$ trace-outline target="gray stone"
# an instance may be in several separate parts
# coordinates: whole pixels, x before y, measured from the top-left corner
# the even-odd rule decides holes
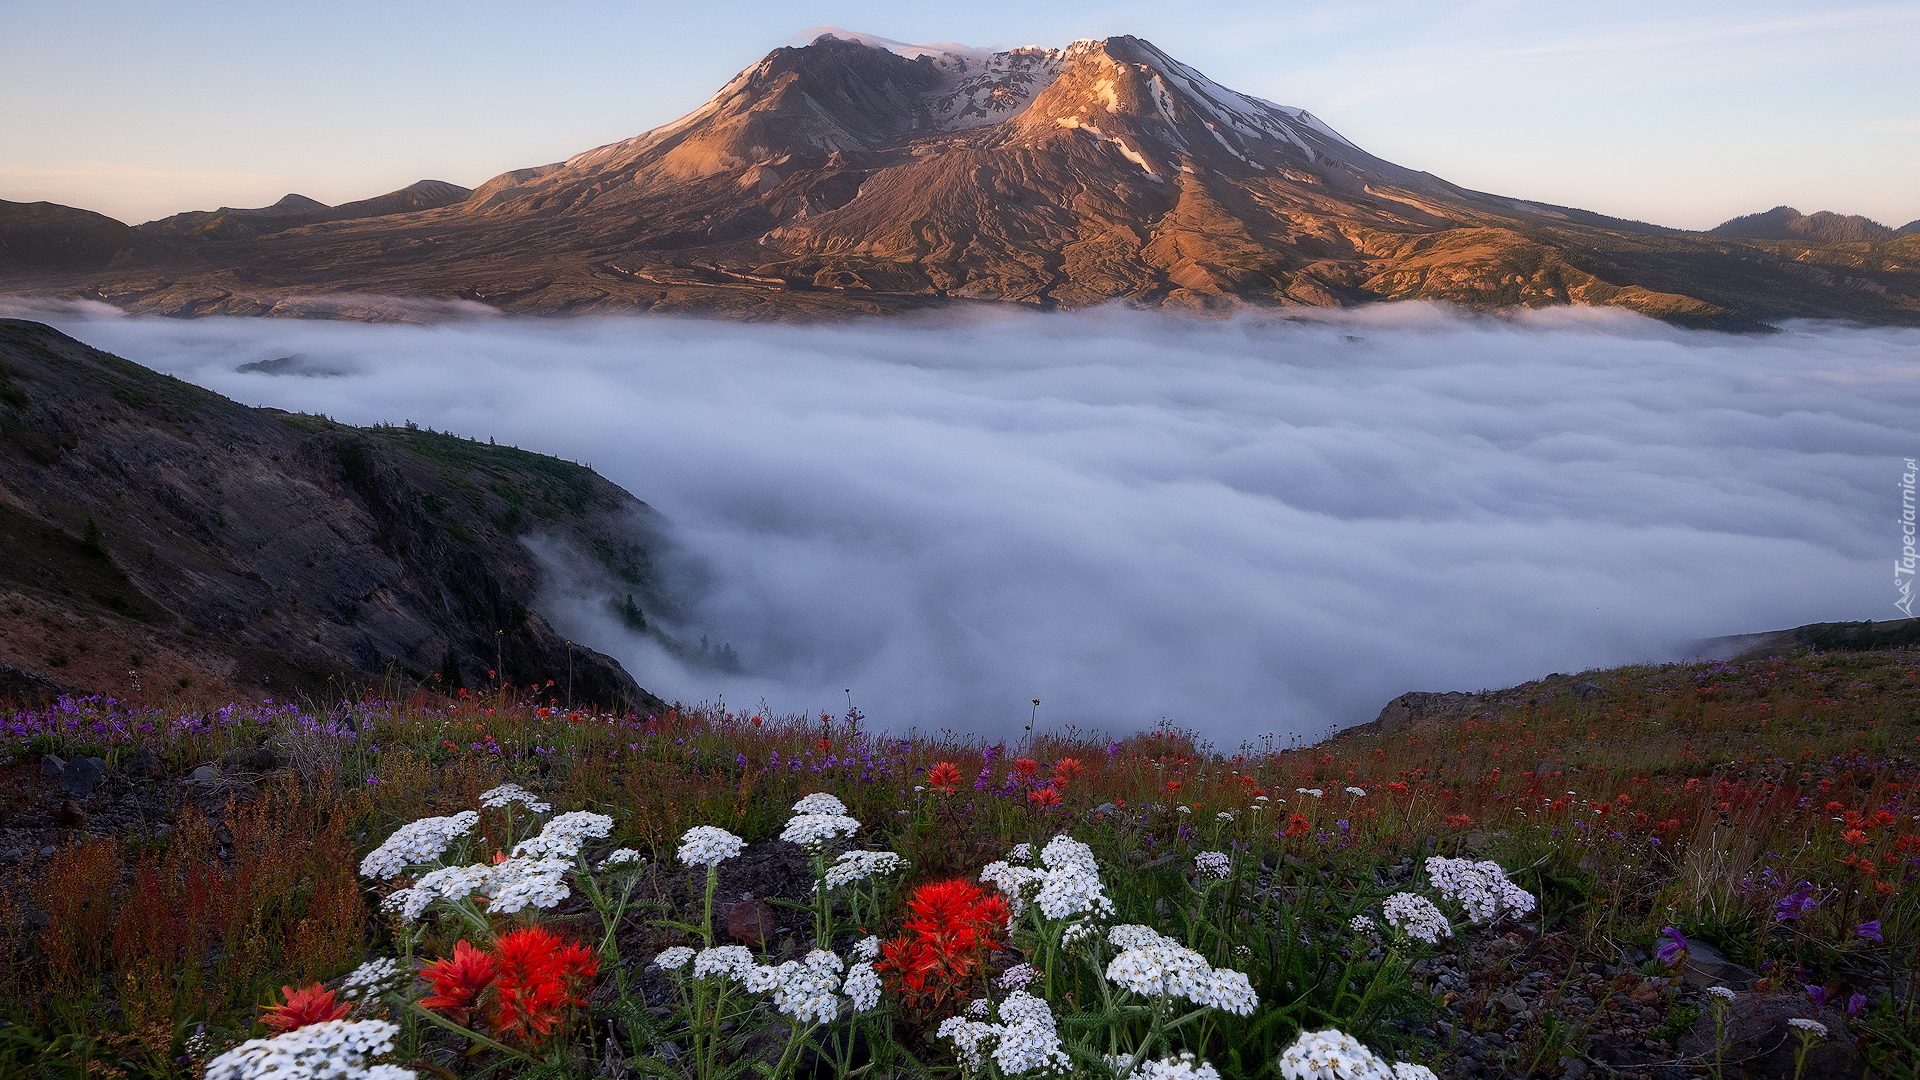
[[[60,776],[65,767],[65,760],[51,753],[43,756],[41,767],[42,774],[49,777],[56,777]]]
[[[1606,694],[1604,688],[1592,683],[1578,680],[1571,685],[1570,690],[1577,696],[1583,698]]]
[[[1563,1080],[1583,1080],[1591,1071],[1590,1066],[1582,1059],[1570,1057],[1562,1057],[1560,1061]]]
[[[160,775],[162,770],[160,759],[151,748],[142,746],[122,761],[120,769],[135,776],[152,777]]]
[[[1698,940],[1689,940],[1686,968],[1681,975],[1688,984],[1699,987],[1718,985],[1745,991],[1758,977],[1757,973],[1733,962],[1713,946]]]
[[[105,771],[105,761],[97,757],[81,757],[68,762],[59,775],[59,784],[63,792],[76,799],[85,798],[92,793]]]
[[[1518,994],[1510,991],[1498,998],[1499,1004],[1509,1012],[1517,1013],[1526,1009],[1526,1001]]]
[[[235,771],[268,772],[278,769],[284,764],[283,759],[271,747],[262,746],[253,748],[238,748],[230,751],[222,756],[219,763],[222,768]]]
[[[210,764],[197,767],[192,772],[189,778],[191,783],[202,784],[209,784],[215,782],[219,777],[219,770],[217,766]]]

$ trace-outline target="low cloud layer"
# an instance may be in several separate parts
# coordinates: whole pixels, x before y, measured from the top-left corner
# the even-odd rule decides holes
[[[688,631],[734,647],[744,674],[686,668],[561,586],[548,613],[563,631],[615,655],[661,696],[800,711],[844,710],[844,689],[881,726],[1016,732],[1039,697],[1041,722],[1127,730],[1170,717],[1228,746],[1262,733],[1309,736],[1369,718],[1406,689],[1475,689],[1624,661],[1672,658],[1694,639],[1830,620],[1891,618],[1900,458],[1920,452],[1920,332],[1802,327],[1762,338],[1684,332],[1617,312],[1559,311],[1497,321],[1404,305],[1301,323],[1251,317],[1206,322],[1127,312],[791,327],[670,320],[455,322],[423,327],[268,320],[56,319],[80,339],[251,403],[325,413],[355,423],[407,420],[587,462],[663,512],[703,581]]]

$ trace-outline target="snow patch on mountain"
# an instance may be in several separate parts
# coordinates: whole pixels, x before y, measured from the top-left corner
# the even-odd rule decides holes
[[[949,132],[998,123],[1022,112],[1059,72],[1063,57],[1059,50],[1027,47],[992,54],[980,62],[962,58],[948,69],[958,80],[927,99],[929,126]]]

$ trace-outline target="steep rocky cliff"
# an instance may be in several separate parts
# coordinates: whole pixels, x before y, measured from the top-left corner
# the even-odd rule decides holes
[[[561,639],[531,607],[541,583],[539,566],[521,537],[544,536],[593,560],[642,606],[659,602],[652,562],[655,515],[642,503],[585,467],[527,452],[409,428],[354,428],[319,417],[251,408],[97,350],[38,323],[0,319],[0,663],[72,688],[125,696],[199,685],[221,693],[290,694],[379,681],[392,688],[546,684],[546,694],[576,702],[642,709],[659,705],[611,658]],[[24,692],[38,685],[22,674],[6,684]]]

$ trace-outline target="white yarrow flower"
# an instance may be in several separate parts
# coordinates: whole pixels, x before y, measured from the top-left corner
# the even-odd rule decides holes
[[[998,1024],[958,1016],[946,1018],[939,1026],[935,1037],[952,1040],[965,1071],[974,1072],[983,1066],[990,1043],[993,1061],[1003,1075],[1016,1076],[1034,1072],[1052,1074],[1067,1072],[1071,1063],[1059,1040],[1056,1022],[1046,1001],[1018,989],[1009,994],[998,1006]],[[968,1006],[970,1016],[986,1017],[988,1002],[977,1001]]]
[[[1711,986],[1706,988],[1705,992],[1719,999],[1730,1002],[1736,999],[1737,995],[1732,989],[1724,986]]]
[[[847,809],[842,802],[830,794],[822,792],[816,792],[804,796],[792,806],[792,812],[799,814],[812,814],[842,816],[847,814]]]
[[[1445,915],[1430,901],[1419,895],[1407,891],[1390,895],[1382,906],[1383,917],[1394,928],[1409,937],[1431,944],[1437,944],[1440,937],[1451,936],[1450,924]]]
[[[1365,790],[1356,786],[1349,786],[1344,789],[1345,793],[1358,797],[1363,797],[1367,794]]]
[[[1248,976],[1238,971],[1214,968],[1198,953],[1148,927],[1124,923],[1109,930],[1109,939],[1122,950],[1109,964],[1105,972],[1107,981],[1144,997],[1175,997],[1242,1016],[1251,1015],[1259,1001]]]
[[[685,946],[674,946],[664,950],[656,956],[654,961],[662,970],[675,971],[684,967],[695,958],[695,950]]]
[[[1228,854],[1217,851],[1201,851],[1194,856],[1195,867],[1202,873],[1217,878],[1223,879],[1229,876],[1231,869],[1231,858]]]
[[[998,1043],[993,1052],[994,1061],[1005,1076],[1016,1076],[1031,1072],[1064,1073],[1070,1066],[1070,1060],[1059,1040],[1055,1021],[1047,1002],[1020,989],[1009,994],[999,1005],[998,1014],[1001,1022]]]
[[[377,997],[395,988],[411,976],[411,972],[397,959],[381,957],[369,960],[358,967],[344,978],[341,987],[341,995],[349,1000]]]
[[[1043,868],[1040,888],[1033,901],[1048,919],[1059,919],[1078,914],[1089,913],[1103,916],[1113,914],[1114,908],[1099,878],[1097,863],[1089,846],[1061,834],[1050,841],[1041,852],[1040,859]]]
[[[746,974],[757,966],[752,952],[742,945],[727,945],[706,948],[699,951],[693,959],[692,973],[694,977],[722,977],[744,982]]]
[[[1536,898],[1511,883],[1497,863],[1486,860],[1477,862],[1434,856],[1426,860],[1425,867],[1432,882],[1443,897],[1460,902],[1471,920],[1477,923],[1491,923],[1506,914],[1522,915],[1536,907]]]
[[[599,869],[604,870],[627,865],[637,865],[642,861],[642,857],[637,850],[629,848],[618,848],[606,855],[599,864]]]
[[[1098,923],[1087,921],[1072,923],[1064,930],[1061,940],[1063,948],[1074,949],[1084,944],[1097,940],[1100,936],[1101,928]]]
[[[1394,1080],[1392,1066],[1352,1037],[1334,1028],[1317,1032],[1303,1031],[1281,1055],[1278,1068],[1285,1080]]]
[[[488,905],[489,912],[495,914],[514,913],[529,907],[548,909],[556,906],[571,894],[563,878],[573,865],[564,858],[533,858],[515,857],[493,866]]]
[[[816,889],[823,887],[830,890],[873,877],[894,873],[904,869],[906,863],[902,857],[891,851],[854,850],[842,853],[827,869]]]
[[[516,845],[511,854],[545,858],[574,859],[588,838],[603,838],[609,835],[614,823],[610,816],[584,811],[574,811],[554,818],[547,822],[540,834]]]
[[[870,935],[854,943],[850,952],[856,961],[867,962],[875,960],[881,952],[882,940],[876,936]]]
[[[483,793],[480,797],[482,808],[502,808],[516,802],[523,804],[533,813],[547,813],[552,809],[551,805],[538,799],[531,793],[518,784],[506,783]]]
[[[413,1080],[414,1072],[389,1065],[371,1065],[367,1059],[391,1052],[399,1026],[382,1020],[333,1020],[310,1024],[269,1038],[249,1040],[208,1062],[206,1080],[407,1080]]]
[[[414,882],[414,888],[451,901],[458,901],[475,892],[485,890],[493,880],[493,869],[490,865],[475,864],[440,868],[423,875]]]
[[[936,1038],[950,1039],[954,1042],[957,1056],[968,1073],[976,1071],[984,1064],[983,1044],[997,1036],[1000,1031],[999,1025],[955,1016],[943,1019],[936,1032]],[[985,1015],[984,1009],[977,1015]]]
[[[779,838],[807,849],[813,852],[843,837],[850,837],[861,828],[861,823],[855,819],[844,815],[817,814],[799,814],[790,819]]]
[[[1786,1021],[1789,1026],[1811,1033],[1815,1037],[1825,1038],[1829,1033],[1828,1028],[1823,1024],[1815,1020],[1802,1018],[1790,1018]]]
[[[837,1015],[841,1002],[834,992],[841,983],[840,975],[843,965],[839,958],[829,951],[815,949],[801,960],[785,962],[778,967],[779,983],[772,991],[774,1004],[778,1010],[807,1024],[825,1024]]]
[[[409,867],[429,864],[444,854],[456,839],[471,830],[480,818],[477,811],[467,810],[452,815],[419,819],[399,828],[382,844],[364,858],[360,866],[360,875],[386,881],[397,876]]]
[[[745,843],[743,839],[723,829],[713,826],[695,826],[683,834],[678,852],[678,859],[685,865],[715,867],[722,862],[737,856],[744,850]]]
[[[865,1012],[876,1008],[879,1002],[882,987],[880,977],[870,962],[859,962],[850,966],[846,977],[840,989],[846,994],[856,1012]]]
[[[1142,1062],[1130,1076],[1143,1080],[1220,1080],[1218,1072],[1210,1065],[1197,1059],[1191,1051],[1182,1051],[1177,1055],[1156,1060]],[[1116,1071],[1125,1066],[1129,1057],[1109,1055],[1105,1058],[1108,1066]]]
[[[410,923],[418,920],[421,915],[435,898],[435,894],[429,891],[413,888],[397,890],[384,898],[380,905],[382,910],[399,915],[402,920]]]
[[[1117,924],[1108,930],[1107,935],[1109,941],[1118,948],[1125,950],[1161,946],[1172,946],[1178,943],[1147,926],[1136,924]]]
[[[1003,895],[1009,906],[1010,914],[1015,917],[1021,914],[1042,880],[1042,871],[1031,867],[1016,866],[1004,861],[995,861],[986,865],[981,872],[980,880],[995,885]]]

